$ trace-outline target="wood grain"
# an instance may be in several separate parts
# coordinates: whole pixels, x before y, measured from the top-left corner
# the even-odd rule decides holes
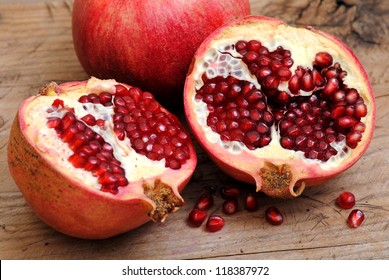
[[[29,208],[11,177],[8,170],[6,152],[10,126],[19,105],[23,99],[37,93],[41,86],[53,80],[57,82],[86,79],[86,75],[79,64],[73,49],[70,26],[72,1],[51,1],[31,3],[6,4],[0,1],[0,259],[239,259],[389,259],[389,174],[388,170],[389,146],[389,97],[388,20],[389,9],[388,1],[326,0],[318,1],[297,0],[251,1],[252,13],[278,17],[291,24],[300,26],[311,25],[336,35],[350,45],[365,67],[371,80],[377,101],[377,120],[374,138],[367,152],[356,165],[332,181],[307,190],[298,199],[284,201],[272,199],[259,194],[261,208],[252,214],[242,210],[233,216],[227,216],[225,229],[216,233],[209,233],[200,228],[191,228],[185,222],[186,216],[200,193],[206,190],[216,191],[222,186],[235,182],[219,170],[198,147],[199,163],[192,180],[183,193],[187,204],[162,224],[149,223],[133,231],[111,239],[99,241],[88,241],[65,236],[53,230],[40,221]],[[336,197],[342,190],[352,190],[357,198],[357,207],[364,211],[367,218],[365,224],[356,230],[348,228],[345,221],[349,211],[339,209],[335,204]],[[275,227],[265,223],[263,211],[268,205],[276,205],[283,213],[286,219],[282,226]],[[211,211],[220,213],[221,199],[216,197],[216,206]],[[245,186],[248,191],[252,186]]]

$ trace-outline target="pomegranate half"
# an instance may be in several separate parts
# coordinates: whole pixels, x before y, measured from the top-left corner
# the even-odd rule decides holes
[[[82,66],[89,75],[101,78],[111,78],[137,86],[152,92],[158,100],[164,104],[175,105],[182,101],[182,95],[186,74],[195,51],[206,37],[217,28],[230,21],[248,15],[250,11],[249,0],[201,0],[179,1],[167,0],[163,1],[147,0],[134,0],[130,1],[116,0],[75,0],[72,15],[72,31],[75,50]]]
[[[311,27],[299,28],[289,26],[277,19],[258,16],[249,16],[245,18],[223,26],[210,35],[197,50],[186,80],[184,99],[186,116],[195,136],[204,149],[221,169],[236,179],[255,184],[258,191],[262,191],[273,197],[295,197],[302,193],[304,187],[319,184],[341,173],[354,164],[366,150],[372,137],[375,120],[375,102],[373,92],[366,73],[359,61],[348,47],[334,37]]]
[[[184,202],[179,193],[189,181],[197,162],[195,151],[189,135],[175,116],[166,111],[153,97],[150,93],[112,80],[101,80],[92,78],[87,81],[62,83],[58,85],[54,82],[43,88],[39,94],[25,100],[20,107],[11,130],[8,151],[9,169],[16,183],[36,214],[49,225],[60,232],[77,237],[91,239],[107,238],[128,231],[145,223],[150,220],[163,221],[169,213],[181,206]]]

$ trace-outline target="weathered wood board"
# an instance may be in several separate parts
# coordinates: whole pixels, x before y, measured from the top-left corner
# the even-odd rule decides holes
[[[117,237],[101,241],[88,241],[65,236],[48,227],[36,217],[23,198],[8,171],[6,152],[11,123],[21,101],[27,97],[36,94],[41,86],[53,80],[60,82],[87,78],[74,53],[71,34],[72,1],[53,1],[26,0],[22,1],[0,1],[0,259],[7,259],[385,259],[389,258],[389,94],[389,76],[388,37],[389,1],[328,0],[300,1],[277,0],[269,1],[251,0],[252,13],[278,17],[291,24],[302,26],[311,25],[340,37],[354,50],[369,74],[377,101],[377,120],[374,138],[367,152],[356,165],[332,181],[307,190],[298,198],[286,201],[272,199],[260,194],[261,209],[250,214],[242,209],[235,215],[225,217],[226,225],[221,232],[209,233],[202,228],[192,228],[186,225],[186,217],[200,193],[210,189],[215,190],[234,181],[220,171],[198,147],[199,163],[192,180],[183,193],[187,204],[162,224],[149,223],[135,230]],[[357,198],[357,207],[364,211],[367,218],[363,226],[357,229],[350,229],[345,222],[349,211],[339,209],[334,202],[337,196],[342,190],[352,190]],[[264,208],[270,205],[276,205],[286,217],[282,226],[274,227],[264,221]],[[218,206],[211,210],[220,214],[221,199],[215,201]]]

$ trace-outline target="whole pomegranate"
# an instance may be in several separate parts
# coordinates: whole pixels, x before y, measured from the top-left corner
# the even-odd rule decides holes
[[[168,0],[164,1],[146,0],[134,0],[130,1],[116,0],[76,0],[73,7],[72,26],[74,44],[77,55],[85,71],[90,75],[102,78],[111,78],[137,86],[152,92],[160,102],[171,105],[175,104],[181,98],[186,74],[192,58],[196,50],[201,43],[210,33],[223,24],[232,20],[249,14],[249,0],[194,0],[182,1]]]
[[[163,221],[169,213],[175,210],[184,203],[179,193],[189,181],[197,162],[195,151],[189,135],[175,116],[166,111],[153,97],[150,93],[112,80],[101,80],[92,78],[87,81],[58,84],[54,82],[43,88],[39,94],[25,100],[20,107],[11,130],[8,151],[8,157],[10,172],[27,201],[38,216],[49,225],[59,231],[72,236],[91,239],[107,238],[127,231],[143,224],[150,220]]]
[[[220,168],[236,179],[256,184],[258,190],[274,197],[294,197],[300,195],[304,187],[321,183],[344,171],[355,163],[366,150],[372,137],[375,120],[375,99],[366,72],[351,50],[339,40],[325,33],[311,28],[297,28],[289,26],[277,19],[257,16],[249,16],[220,28],[210,35],[202,44],[197,51],[186,80],[184,98],[185,112],[191,128],[198,141]]]

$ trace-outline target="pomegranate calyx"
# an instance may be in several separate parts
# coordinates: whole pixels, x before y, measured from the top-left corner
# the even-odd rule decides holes
[[[155,203],[155,207],[152,212],[149,213],[150,218],[155,222],[163,222],[167,218],[169,214],[176,211],[180,207],[184,204],[183,199],[179,195],[174,193],[172,187],[158,179],[153,184],[147,183],[143,184],[145,195],[149,198]]]
[[[276,166],[270,162],[265,162],[264,167],[260,169],[259,174],[262,180],[261,184],[257,184],[258,187],[260,187],[260,190],[269,196],[274,197],[280,197],[287,198],[299,196],[303,191],[306,183],[302,182],[298,185],[294,185],[296,181],[292,172],[290,166],[285,164]]]

